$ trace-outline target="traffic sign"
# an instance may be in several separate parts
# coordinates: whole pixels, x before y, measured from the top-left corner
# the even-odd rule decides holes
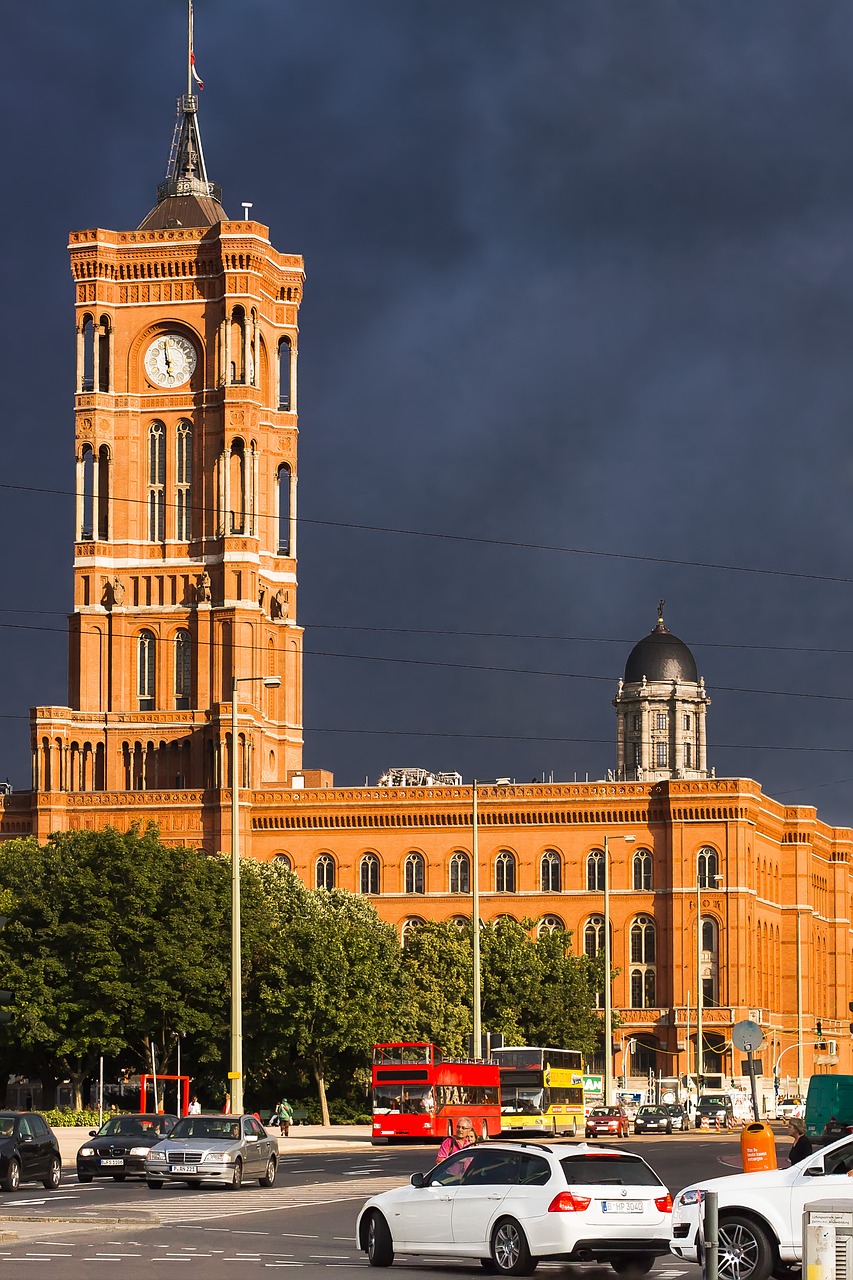
[[[735,1024],[732,1031],[732,1041],[737,1048],[746,1053],[753,1052],[760,1048],[764,1040],[764,1034],[759,1025],[751,1020],[742,1020]]]

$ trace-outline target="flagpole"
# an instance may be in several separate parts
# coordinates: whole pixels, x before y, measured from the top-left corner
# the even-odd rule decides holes
[[[189,98],[192,94],[192,61],[193,39],[193,17],[192,0],[188,0],[188,47],[187,70],[187,95]]]

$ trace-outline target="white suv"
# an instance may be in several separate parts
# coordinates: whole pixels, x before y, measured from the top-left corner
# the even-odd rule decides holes
[[[494,1142],[462,1149],[425,1174],[415,1173],[407,1185],[371,1197],[359,1213],[355,1239],[373,1267],[390,1266],[396,1253],[478,1259],[490,1270],[512,1275],[530,1275],[542,1259],[610,1263],[617,1273],[641,1275],[652,1268],[656,1256],[667,1253],[672,1197],[652,1168],[641,1158],[624,1150],[581,1143],[556,1147],[541,1144]]]
[[[853,1138],[846,1137],[794,1166],[770,1171],[746,1173],[700,1181],[679,1192],[674,1201],[670,1250],[681,1259],[699,1262],[698,1230],[705,1191],[715,1191],[718,1196],[719,1226],[719,1280],[766,1280],[770,1276],[802,1262],[802,1215],[806,1204],[825,1198],[850,1200],[853,1208],[853,1177],[846,1176],[853,1170]]]

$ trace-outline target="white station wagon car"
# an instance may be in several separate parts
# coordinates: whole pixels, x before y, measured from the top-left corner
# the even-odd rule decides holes
[[[719,1280],[765,1280],[773,1273],[802,1262],[802,1224],[804,1205],[823,1199],[850,1199],[853,1209],[853,1177],[846,1176],[853,1168],[853,1138],[846,1137],[794,1166],[770,1171],[739,1174],[697,1182],[679,1192],[674,1201],[670,1249],[678,1258],[699,1262],[697,1238],[705,1191],[715,1191],[718,1196],[719,1228]]]
[[[554,1147],[539,1144],[494,1142],[456,1152],[425,1174],[415,1173],[407,1185],[371,1197],[360,1212],[356,1228],[356,1241],[374,1267],[390,1266],[396,1253],[478,1259],[502,1274],[529,1275],[543,1259],[610,1263],[617,1274],[644,1273],[652,1268],[655,1257],[668,1252],[671,1195],[651,1167],[640,1157],[620,1149],[598,1147],[583,1143]]]

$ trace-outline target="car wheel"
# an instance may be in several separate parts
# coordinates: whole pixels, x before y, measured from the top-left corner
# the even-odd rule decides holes
[[[493,1234],[491,1244],[491,1256],[498,1273],[509,1275],[530,1275],[536,1270],[537,1262],[531,1255],[525,1235],[519,1223],[512,1218],[506,1218],[499,1222]]]
[[[147,1185],[149,1189],[156,1190],[162,1189],[163,1185],[163,1181],[158,1179],[147,1179]]]
[[[639,1254],[611,1259],[610,1265],[617,1274],[629,1277],[644,1275],[652,1269],[655,1261],[655,1255]]]
[[[20,1164],[14,1157],[9,1163],[7,1173],[1,1184],[4,1190],[12,1192],[17,1190],[20,1184]]]
[[[113,1180],[120,1183],[125,1181],[127,1175],[124,1173],[113,1173],[112,1176]]]
[[[673,1127],[671,1123],[666,1125],[666,1134],[671,1135],[673,1131]]]
[[[389,1267],[393,1262],[394,1255],[392,1238],[387,1222],[381,1213],[373,1211],[370,1215],[367,1225],[366,1251],[369,1264],[374,1267]]]
[[[89,1183],[93,1181],[93,1175],[78,1172],[77,1176],[78,1182],[83,1183]]]
[[[274,1185],[277,1171],[277,1162],[275,1156],[270,1156],[265,1173],[259,1180],[261,1187],[271,1187]]]
[[[61,1162],[59,1156],[54,1156],[51,1160],[47,1177],[43,1178],[43,1186],[49,1190],[54,1190],[59,1187],[61,1179]]]
[[[243,1168],[242,1161],[238,1158],[235,1163],[233,1175],[228,1187],[232,1190],[238,1190],[241,1188],[243,1179]]]
[[[740,1215],[729,1215],[720,1219],[718,1232],[719,1244],[719,1280],[768,1280],[774,1264],[774,1251],[764,1230],[748,1218]]]

